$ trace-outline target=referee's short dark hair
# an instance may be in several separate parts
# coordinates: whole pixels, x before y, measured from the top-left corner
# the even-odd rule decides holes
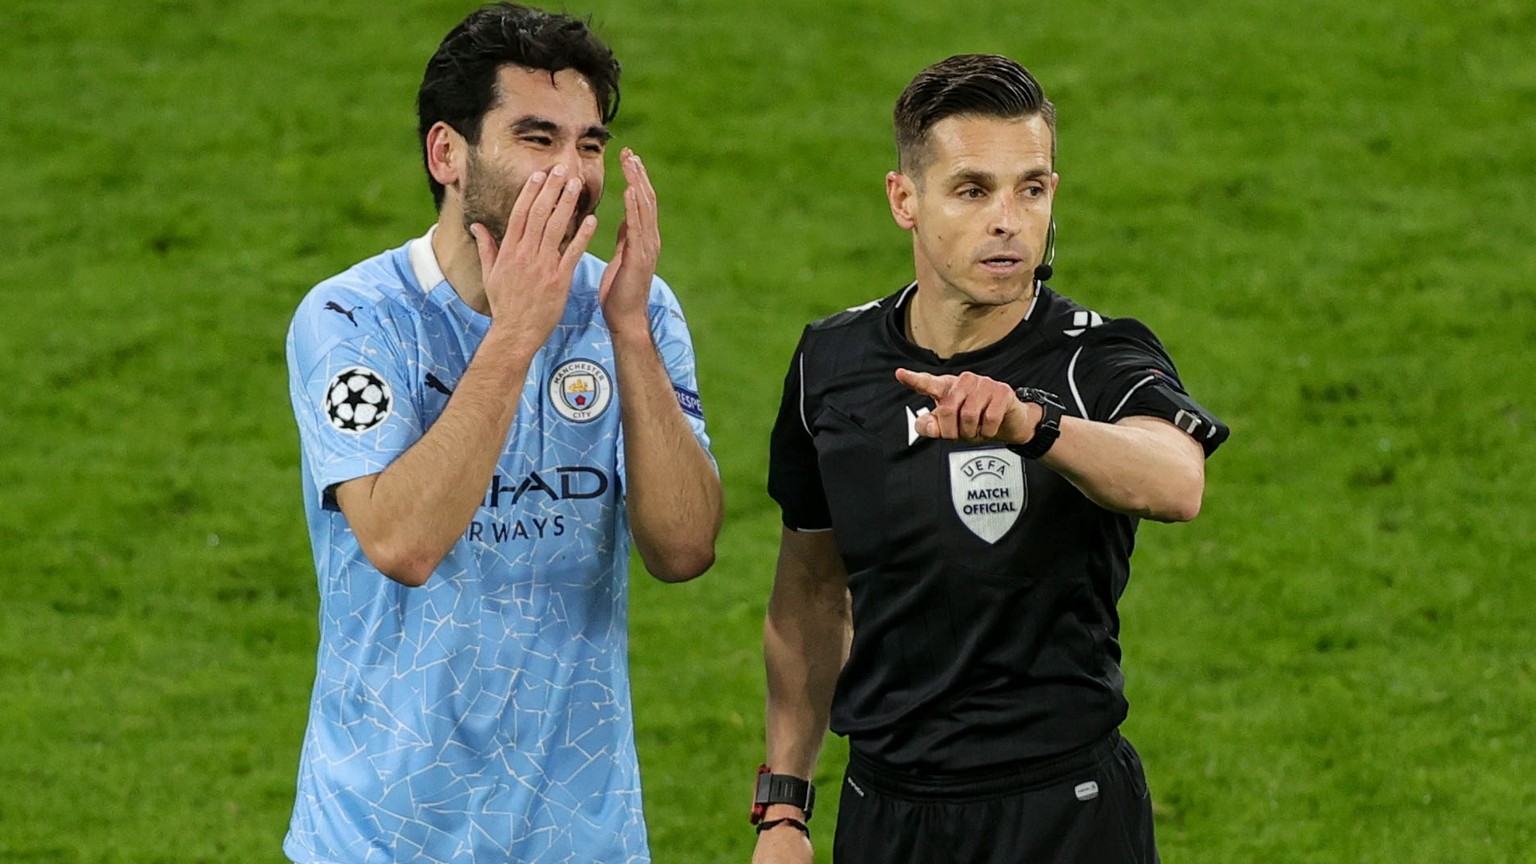
[[[1015,60],[999,55],[967,54],[954,56],[929,66],[917,75],[898,98],[894,112],[894,123],[899,170],[917,179],[928,162],[928,131],[941,120],[954,116],[978,116],[1017,119],[1037,115],[1042,116],[1051,132],[1051,157],[1054,164],[1056,148],[1056,109],[1032,74]]]
[[[446,35],[425,68],[417,99],[418,129],[425,162],[427,132],[439,121],[447,123],[472,145],[478,144],[483,116],[497,103],[497,72],[505,65],[548,71],[551,75],[568,68],[580,73],[592,86],[603,123],[611,122],[618,110],[620,66],[608,47],[590,28],[588,21],[506,2],[496,2],[477,9]],[[440,209],[444,195],[444,187],[427,173],[435,204]]]

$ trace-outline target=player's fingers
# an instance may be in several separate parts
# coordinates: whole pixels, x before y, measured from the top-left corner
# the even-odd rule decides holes
[[[581,222],[575,234],[563,253],[560,266],[567,279],[574,271],[581,258],[586,252],[597,227],[597,216],[588,214]]]
[[[564,240],[580,196],[583,181],[578,177],[569,177],[561,189],[557,200],[544,227],[540,245],[541,250],[558,250],[559,246]]]
[[[519,238],[519,243],[535,250],[542,246],[544,236],[559,198],[564,193],[568,168],[564,165],[556,165],[550,171],[545,181],[531,202],[523,232]]]
[[[617,233],[615,250],[602,275],[599,287],[599,302],[605,302],[620,271],[623,266],[627,249],[627,223],[621,220]]]
[[[515,245],[523,236],[534,201],[543,189],[547,176],[544,171],[534,171],[528,178],[518,196],[510,212],[504,240],[510,239]]]
[[[643,256],[651,251],[655,245],[651,242],[651,215],[647,211],[643,193],[637,188],[632,186],[626,189],[624,198],[625,202],[626,220],[631,235],[636,246],[636,252]]]
[[[643,162],[632,150],[625,150],[628,155],[626,177],[631,187],[636,193],[636,211],[639,217],[636,227],[640,230],[642,238],[658,234],[657,209],[657,200],[655,191]]]
[[[482,272],[482,277],[489,273],[494,265],[498,252],[498,247],[489,229],[477,223],[470,226],[470,231],[476,244]]]

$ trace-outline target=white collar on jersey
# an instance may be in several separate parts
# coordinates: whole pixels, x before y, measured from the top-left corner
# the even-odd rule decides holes
[[[411,241],[408,247],[408,258],[415,277],[424,293],[429,293],[447,279],[430,244],[438,225],[434,224],[423,236]]]

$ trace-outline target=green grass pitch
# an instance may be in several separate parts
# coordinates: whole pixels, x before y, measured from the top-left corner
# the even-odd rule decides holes
[[[917,69],[952,52],[1007,52],[1035,70],[1060,108],[1057,289],[1110,315],[1137,315],[1163,335],[1194,393],[1235,429],[1210,467],[1205,513],[1191,526],[1144,525],[1123,613],[1132,738],[1148,763],[1164,859],[1176,862],[1536,862],[1536,386],[1536,54],[1536,6],[1522,0],[1450,5],[1426,0],[1037,3],[895,0],[595,0],[587,6],[627,70],[616,140],[642,153],[659,189],[665,242],[662,269],[690,315],[729,512],[714,571],[686,586],[635,579],[633,664],[639,743],[657,862],[748,861],[747,795],[762,749],[760,627],[777,538],[777,513],[763,491],[766,441],[787,356],[804,321],[891,291],[910,276],[910,253],[882,198],[892,100]],[[427,56],[469,3],[12,0],[0,14],[0,205],[3,393],[0,413],[0,859],[9,862],[247,862],[280,860],[314,658],[315,600],[283,366],[283,333],[295,302],[312,283],[423,230],[433,217],[414,138],[413,96]],[[823,764],[818,861],[828,861],[842,746],[831,741]],[[609,248],[618,212],[610,195],[598,247]]]

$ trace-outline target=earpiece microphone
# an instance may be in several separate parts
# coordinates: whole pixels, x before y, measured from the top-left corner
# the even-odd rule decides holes
[[[1045,251],[1042,262],[1034,271],[1034,278],[1037,283],[1043,283],[1051,278],[1054,272],[1051,264],[1054,260],[1055,254],[1056,225],[1053,216],[1049,224],[1045,245]]]

